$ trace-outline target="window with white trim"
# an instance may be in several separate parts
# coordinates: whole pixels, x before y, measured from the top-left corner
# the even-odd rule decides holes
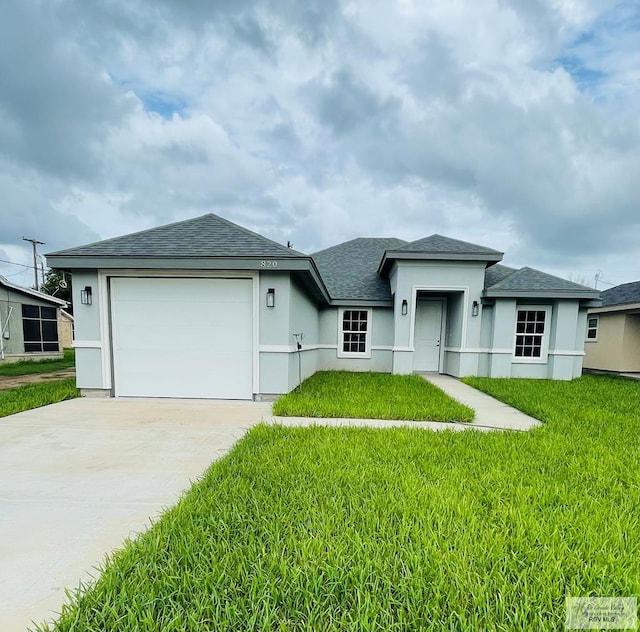
[[[548,350],[547,330],[549,325],[549,316],[550,312],[549,308],[537,307],[531,306],[524,309],[517,310],[514,356],[518,361],[525,362],[545,362],[547,358]]]
[[[338,355],[343,356],[368,356],[370,353],[370,331],[371,311],[366,309],[342,309],[339,315],[339,342]]]
[[[597,316],[595,317],[589,317],[587,322],[587,326],[586,341],[597,341],[597,335],[599,320]]]

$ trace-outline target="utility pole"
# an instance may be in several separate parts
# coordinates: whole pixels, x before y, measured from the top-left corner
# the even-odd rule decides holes
[[[33,250],[33,264],[35,283],[35,290],[38,291],[39,289],[38,275],[37,256],[37,245],[39,244],[43,245],[46,243],[35,239],[22,237],[22,239],[31,243]]]

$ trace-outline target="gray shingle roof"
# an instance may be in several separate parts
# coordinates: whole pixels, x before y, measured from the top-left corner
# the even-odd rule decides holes
[[[488,288],[498,283],[518,270],[501,264],[496,264],[486,269],[485,278],[485,288]]]
[[[606,307],[636,303],[640,303],[640,281],[636,281],[619,285],[601,292],[601,296],[603,303],[602,307]]]
[[[178,258],[193,257],[294,257],[305,256],[287,247],[248,230],[214,214],[210,213],[202,216],[150,229],[49,254],[57,256],[106,256]]]
[[[391,301],[391,293],[388,279],[382,277],[377,273],[378,265],[385,251],[391,249],[396,249],[408,242],[394,238],[358,238],[315,253],[312,256],[330,294],[333,299],[373,300]]]
[[[593,292],[595,296],[598,294],[597,290],[546,273],[529,267],[524,267],[504,277],[496,283],[490,286],[490,290],[517,291],[549,291],[572,292]]]
[[[451,238],[437,234],[433,235],[411,242],[399,248],[394,249],[398,251],[428,253],[457,254],[481,254],[500,255],[504,254],[496,250],[475,244]]]

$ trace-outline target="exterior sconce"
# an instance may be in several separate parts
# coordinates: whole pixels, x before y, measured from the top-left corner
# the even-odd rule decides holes
[[[266,307],[271,308],[275,307],[275,289],[270,287],[267,291],[266,296]]]
[[[479,313],[479,302],[476,300],[474,300],[472,304],[472,316],[476,317]]]
[[[81,304],[86,305],[92,305],[92,286],[85,286],[85,288],[81,290],[80,294]]]
[[[403,299],[401,306],[401,314],[404,316],[406,316],[408,312],[408,303],[406,299]]]

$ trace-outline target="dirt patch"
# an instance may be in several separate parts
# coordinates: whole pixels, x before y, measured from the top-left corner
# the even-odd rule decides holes
[[[75,378],[75,369],[73,368],[56,371],[18,376],[0,376],[0,390],[5,390],[22,386],[28,384],[59,380],[70,378]]]

